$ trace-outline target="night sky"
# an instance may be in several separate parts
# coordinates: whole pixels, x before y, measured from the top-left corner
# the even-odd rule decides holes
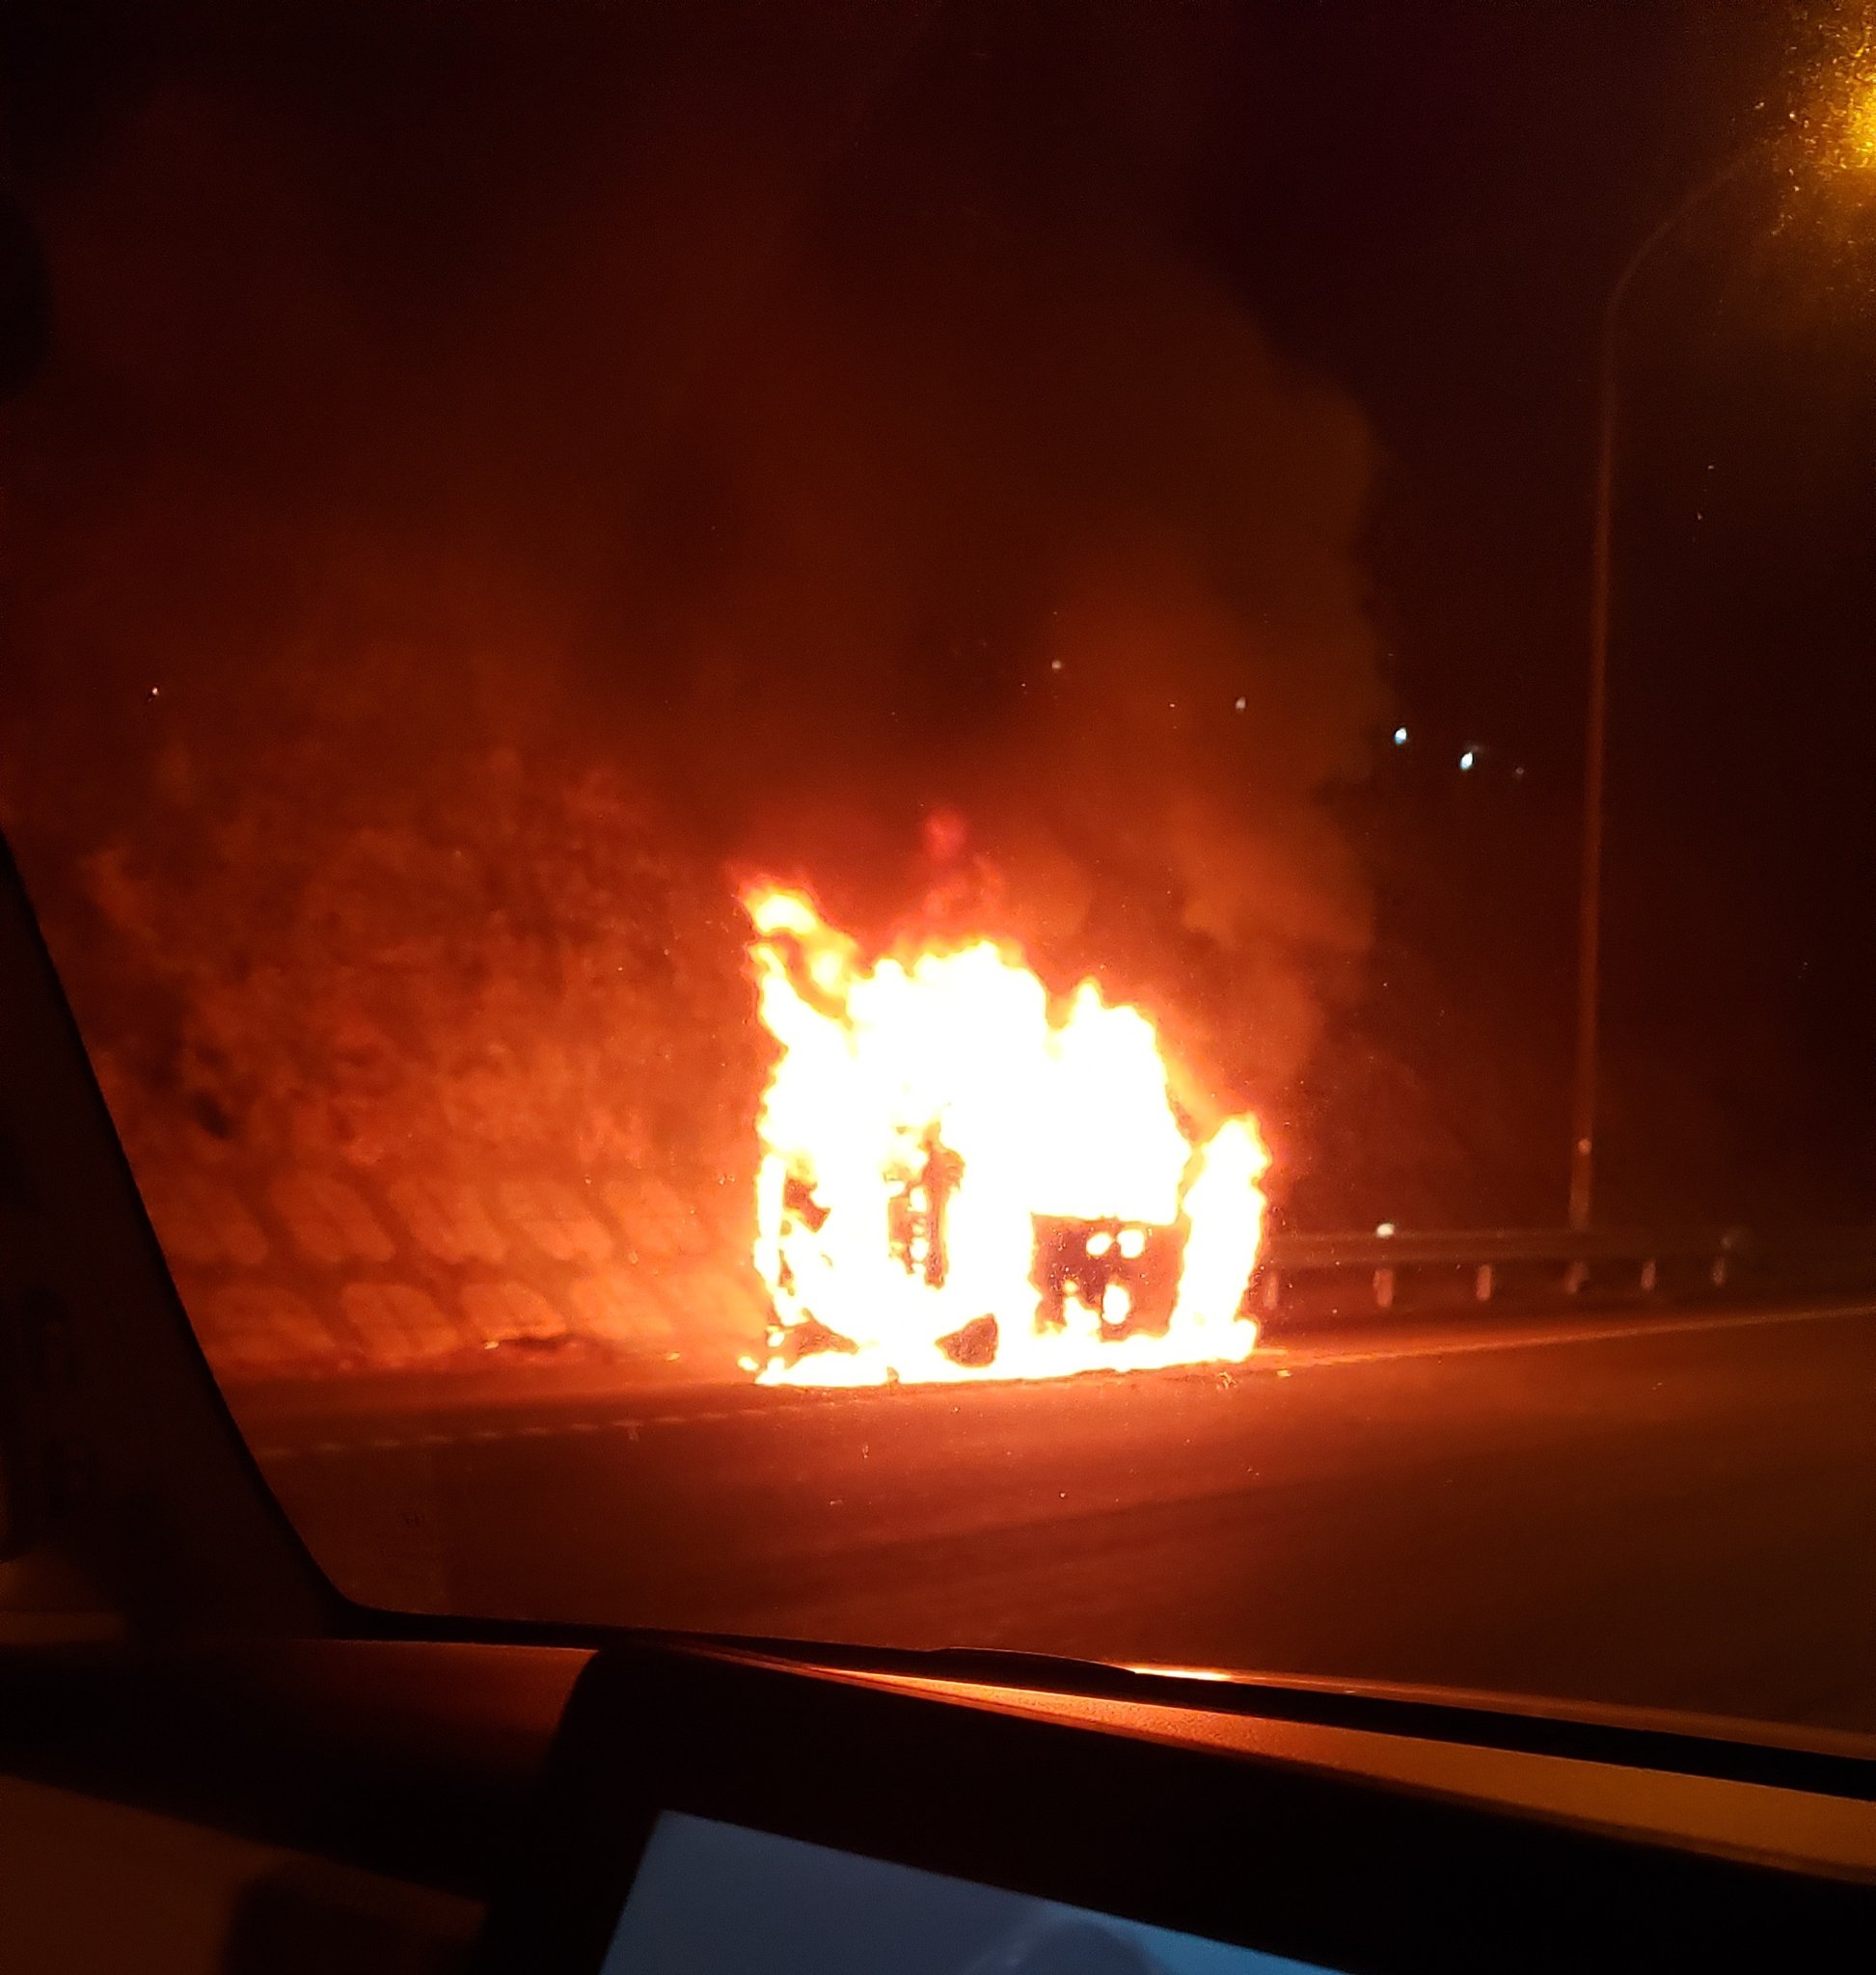
[[[919,896],[922,818],[957,808],[1045,969],[1093,967],[1165,1012],[1223,1100],[1256,1101],[1280,1156],[1283,1211],[1313,1227],[1555,1222],[1563,1206],[1597,319],[1621,259],[1684,189],[1750,144],[1765,155],[1662,252],[1625,317],[1610,752],[1603,1219],[1862,1220],[1876,1178],[1871,648],[1876,505],[1876,199],[1816,181],[1802,146],[1841,14],[1768,4],[1430,4],[271,9],[265,35],[211,9],[159,40],[114,9],[12,7],[0,28],[0,180],[50,267],[50,357],[0,412],[8,653],[0,679],[0,807],[93,1032],[135,1025],[108,986],[130,907],[97,877],[169,852],[221,985],[258,967],[264,914],[233,931],[201,847],[285,788],[307,813],[386,830],[503,747],[520,778],[613,773],[706,865],[805,871],[858,922],[884,925]],[[163,1047],[114,1038],[152,1081],[238,1134],[261,1075],[191,1041],[193,981],[165,980]]]

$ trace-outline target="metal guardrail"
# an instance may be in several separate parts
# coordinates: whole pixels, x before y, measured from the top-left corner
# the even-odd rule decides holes
[[[1252,1298],[1264,1313],[1277,1312],[1299,1290],[1325,1279],[1366,1283],[1365,1298],[1380,1311],[1392,1309],[1405,1282],[1459,1275],[1478,1303],[1491,1302],[1513,1284],[1574,1295],[1595,1285],[1651,1294],[1669,1285],[1712,1293],[1751,1284],[1876,1282],[1876,1227],[1779,1232],[1735,1228],[1572,1230],[1371,1231],[1316,1234],[1277,1228],[1266,1237]]]
[[[1666,1255],[1688,1257],[1736,1252],[1750,1237],[1744,1230],[1627,1231],[1577,1232],[1563,1229],[1527,1230],[1414,1231],[1313,1233],[1273,1229],[1264,1249],[1268,1263],[1288,1270],[1490,1261],[1618,1261]]]

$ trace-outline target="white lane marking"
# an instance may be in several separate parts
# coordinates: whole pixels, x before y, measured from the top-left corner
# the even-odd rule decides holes
[[[1865,1300],[1799,1309],[1692,1314],[1682,1317],[1642,1315],[1598,1323],[1579,1322],[1547,1330],[1477,1337],[1445,1336],[1359,1350],[1269,1345],[1237,1370],[1240,1372],[1272,1371],[1281,1379],[1297,1370],[1374,1364],[1410,1359],[1560,1346],[1576,1343],[1775,1326],[1876,1315],[1876,1303]],[[689,1414],[571,1421],[549,1425],[532,1422],[503,1428],[479,1428],[453,1435],[433,1432],[403,1439],[377,1437],[349,1442],[325,1440],[299,1447],[255,1447],[255,1457],[263,1461],[473,1444],[493,1444],[519,1438],[550,1439],[577,1433],[622,1432],[635,1444],[645,1426],[681,1426],[765,1416],[759,1411],[714,1410]],[[839,1395],[852,1400],[864,1394],[850,1392]]]
[[[530,1423],[501,1429],[472,1429],[459,1434],[428,1433],[403,1438],[376,1436],[348,1441],[328,1440],[297,1446],[254,1446],[251,1450],[257,1460],[264,1462],[320,1456],[355,1454],[362,1451],[396,1451],[477,1444],[493,1444],[520,1438],[546,1439],[621,1430],[635,1443],[641,1420],[593,1421],[587,1420],[552,1426]],[[655,1424],[686,1424],[692,1416],[678,1416]],[[720,1419],[729,1415],[704,1415],[697,1418]]]
[[[1336,1350],[1280,1346],[1266,1346],[1270,1359],[1281,1357],[1283,1367],[1299,1369],[1385,1362],[1395,1360],[1559,1346],[1574,1343],[1785,1325],[1876,1315],[1876,1303],[1862,1299],[1854,1302],[1799,1309],[1699,1314],[1682,1317],[1642,1316],[1597,1323],[1581,1322],[1547,1330],[1468,1338],[1453,1334],[1364,1349]],[[1243,1368],[1256,1369],[1255,1357]]]

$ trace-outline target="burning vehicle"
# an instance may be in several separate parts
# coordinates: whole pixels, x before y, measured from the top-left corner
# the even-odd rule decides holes
[[[1156,1030],[1136,1007],[1109,1004],[1091,981],[1055,1003],[1017,948],[988,939],[915,944],[873,963],[800,892],[766,887],[748,894],[761,1018],[780,1050],[762,1099],[755,1263],[773,1303],[769,1363],[745,1362],[767,1384],[846,1385],[1060,1375],[1245,1359],[1258,1334],[1243,1307],[1264,1227],[1265,1152],[1254,1116],[1230,1117],[1203,1139],[1174,1101]]]

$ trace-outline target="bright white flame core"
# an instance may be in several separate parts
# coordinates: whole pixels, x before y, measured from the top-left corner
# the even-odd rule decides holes
[[[1257,1332],[1240,1308],[1259,1250],[1264,1204],[1258,1181],[1268,1161],[1251,1117],[1229,1119],[1202,1148],[1188,1142],[1174,1112],[1154,1026],[1136,1008],[1109,1005],[1085,982],[1054,1018],[1042,984],[1010,950],[986,941],[861,965],[856,946],[797,893],[764,890],[748,896],[761,1016],[782,1050],[763,1101],[755,1264],[772,1293],[777,1348],[760,1376],[764,1382],[830,1385],[1066,1375],[1076,1371],[1244,1360]],[[1038,1221],[1112,1224],[1084,1243],[1108,1279],[1070,1281],[1059,1297],[1059,1323],[1036,1280]],[[1127,1329],[1153,1236],[1172,1251],[1184,1234],[1164,1328]],[[798,1354],[788,1334],[816,1322],[832,1347]],[[972,1325],[973,1345],[943,1348]]]

